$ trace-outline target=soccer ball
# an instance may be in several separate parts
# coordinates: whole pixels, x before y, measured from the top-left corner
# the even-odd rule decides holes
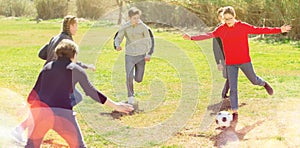
[[[218,126],[222,128],[226,128],[230,126],[230,124],[233,119],[232,113],[231,115],[229,112],[225,111],[221,111],[217,114],[216,118],[216,122]]]

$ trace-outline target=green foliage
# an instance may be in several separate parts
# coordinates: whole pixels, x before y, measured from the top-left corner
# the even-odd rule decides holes
[[[34,0],[35,5],[36,7],[38,18],[45,19],[61,18],[68,14],[68,0]]]
[[[114,2],[110,1],[96,0],[76,0],[77,14],[78,17],[88,18],[93,19],[97,19],[101,17],[107,10],[113,6]]]
[[[238,0],[215,0],[209,1],[201,0],[197,0],[181,1],[177,0],[176,3],[177,5],[181,5],[187,8],[195,13],[209,26],[213,26],[218,23],[217,17],[215,11],[220,7],[228,6],[232,6],[235,8],[237,15],[237,19],[241,20],[256,26],[265,26],[276,27],[281,26],[285,24],[289,24],[293,26],[293,30],[288,34],[289,38],[296,39],[300,39],[300,26],[299,28],[300,20],[300,5],[299,0]],[[169,2],[169,0],[164,0]]]
[[[0,15],[9,16],[13,16],[17,17],[22,16],[31,16],[35,14],[35,11],[33,3],[31,0],[0,0]]]

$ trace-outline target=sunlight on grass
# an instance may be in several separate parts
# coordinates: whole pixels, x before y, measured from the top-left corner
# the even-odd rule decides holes
[[[185,101],[190,103],[196,100],[200,102],[193,108],[186,108],[186,112],[193,115],[185,118],[190,119],[188,124],[182,130],[198,130],[210,100],[212,91],[219,88],[212,88],[212,74],[208,60],[204,52],[207,48],[211,46],[210,42],[195,42],[183,40],[179,32],[159,32],[153,28],[156,41],[156,49],[150,62],[146,64],[145,76],[143,82],[139,84],[135,83],[136,97],[144,111],[132,116],[124,116],[119,120],[106,115],[113,110],[99,104],[87,97],[74,109],[79,113],[77,117],[87,144],[91,147],[115,147],[116,143],[111,142],[104,135],[114,135],[116,131],[107,132],[101,135],[102,125],[98,125],[101,121],[116,124],[123,126],[120,132],[130,129],[138,129],[157,126],[173,118],[174,114],[181,117],[176,111],[180,110]],[[284,103],[285,98],[300,98],[299,90],[300,86],[300,51],[297,47],[287,44],[274,45],[250,40],[250,51],[255,71],[260,76],[272,84],[275,91],[274,96],[268,96],[263,87],[253,86],[241,72],[239,78],[239,102],[248,104],[239,111],[243,115],[241,124],[245,125],[250,124],[242,120],[250,118],[254,121],[264,118],[269,118],[271,111],[279,110],[278,105]],[[22,96],[17,100],[9,100],[11,104],[15,104],[21,100],[24,101],[36,81],[37,76],[45,61],[39,59],[37,55],[39,48],[49,41],[51,37],[60,32],[60,20],[50,20],[37,24],[26,19],[0,21],[0,88],[7,88]],[[116,101],[127,101],[127,94],[125,84],[124,52],[118,52],[113,49],[112,38],[118,27],[108,26],[98,26],[89,31],[92,22],[82,22],[74,39],[81,47],[79,56],[82,61],[90,64],[94,64],[97,68],[96,72],[87,72],[93,84],[106,95]],[[64,141],[55,133],[50,132],[45,140],[58,139],[57,144],[64,145]],[[273,140],[284,142],[288,140],[285,136],[273,136]],[[170,146],[162,144],[163,147],[184,147],[184,144],[175,144],[170,141]],[[205,133],[208,138],[215,134],[215,130],[210,130]],[[158,146],[157,141],[148,141],[147,145]],[[187,142],[193,138],[177,135],[179,139],[185,137]],[[13,112],[15,108],[1,107]],[[196,91],[188,92],[187,86]],[[198,135],[200,139],[204,137],[208,141],[207,137]],[[126,140],[126,137],[121,137],[121,140]]]

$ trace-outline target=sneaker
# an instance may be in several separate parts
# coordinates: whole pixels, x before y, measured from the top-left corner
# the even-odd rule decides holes
[[[238,113],[236,112],[237,113],[233,113],[232,115],[233,117],[233,121],[232,119],[231,123],[230,127],[234,129],[235,129],[238,122]]]
[[[128,97],[128,104],[134,105],[132,104],[134,104],[134,97],[132,96],[130,97]]]
[[[27,142],[25,137],[23,136],[24,130],[20,127],[16,127],[11,133],[12,136],[16,141],[17,142],[21,144],[25,144]]]
[[[222,95],[222,99],[228,99],[229,97],[229,96],[225,94],[226,95]]]
[[[265,83],[264,88],[265,88],[269,95],[273,95],[273,90],[271,86],[266,82]]]

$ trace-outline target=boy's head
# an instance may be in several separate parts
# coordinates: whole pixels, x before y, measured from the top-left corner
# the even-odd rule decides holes
[[[55,49],[55,52],[58,58],[63,57],[71,59],[71,60],[75,58],[77,53],[78,53],[79,49],[77,45],[71,40],[67,39],[63,39],[58,45]]]
[[[140,19],[141,14],[142,14],[141,10],[137,9],[139,8],[133,7],[129,9],[128,14],[130,21],[132,25],[137,25]]]
[[[65,15],[63,22],[62,31],[66,33],[71,36],[76,34],[78,27],[78,21],[76,17],[71,15],[67,15],[66,17]]]
[[[221,7],[217,10],[217,14],[219,22],[222,22],[223,19],[223,15],[222,17],[223,14],[222,15],[223,12],[223,7]]]

